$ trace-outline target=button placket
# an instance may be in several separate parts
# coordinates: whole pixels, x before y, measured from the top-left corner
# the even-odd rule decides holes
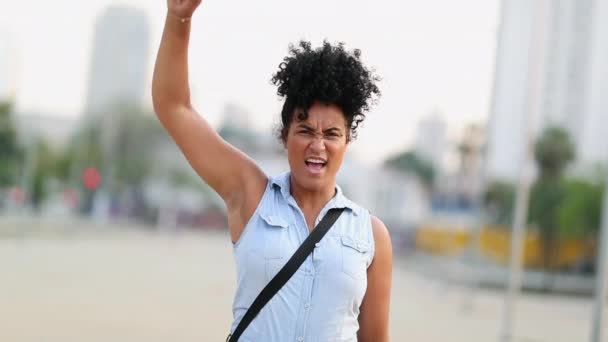
[[[295,339],[298,341],[304,341],[304,337],[308,335],[306,331],[309,319],[311,303],[312,299],[312,291],[314,280],[313,278],[307,278],[304,283],[304,290],[303,305],[301,301],[298,317],[297,333],[296,336],[299,336]]]
[[[312,256],[313,262],[313,266],[315,270],[319,267],[319,262],[324,258],[322,257],[323,249],[320,247],[322,246],[321,242],[316,242],[313,251]]]

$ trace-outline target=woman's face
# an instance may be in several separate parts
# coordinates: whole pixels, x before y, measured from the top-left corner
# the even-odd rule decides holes
[[[334,186],[336,175],[342,163],[348,142],[347,138],[349,133],[344,115],[341,109],[334,105],[328,105],[317,102],[309,108],[307,117],[304,121],[299,118],[302,110],[296,109],[285,139],[285,143],[292,176],[299,186],[312,191],[318,191],[328,186]]]

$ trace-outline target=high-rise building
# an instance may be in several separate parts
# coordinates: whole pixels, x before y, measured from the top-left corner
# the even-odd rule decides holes
[[[119,103],[138,104],[142,102],[146,89],[146,80],[148,68],[149,46],[149,29],[147,16],[143,10],[136,8],[119,5],[107,7],[98,18],[96,23],[93,43],[92,60],[90,67],[87,98],[85,111],[90,115],[96,115]]]
[[[608,133],[608,111],[599,92],[606,89],[607,77],[598,75],[602,73],[606,75],[606,67],[601,59],[606,60],[608,45],[608,33],[606,4],[598,0],[511,0],[503,1],[497,51],[493,99],[489,126],[486,170],[490,178],[516,179],[521,167],[525,149],[524,144],[528,125],[532,125],[534,136],[548,126],[555,125],[566,128],[577,148],[577,163],[582,164],[606,160],[608,156],[607,145],[598,130]],[[599,123],[604,121],[604,128]]]
[[[588,70],[588,87],[585,96],[585,120],[581,126],[582,133],[579,139],[579,147],[578,151],[579,159],[583,162],[608,161],[608,50],[608,2],[598,0],[593,3],[593,8],[594,18],[591,23],[593,32],[591,44],[590,66]]]
[[[415,141],[414,149],[417,155],[429,162],[438,170],[443,169],[445,156],[447,151],[447,128],[445,122],[438,111],[434,111],[430,115],[419,121]]]

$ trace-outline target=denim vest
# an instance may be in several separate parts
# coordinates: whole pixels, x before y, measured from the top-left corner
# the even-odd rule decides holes
[[[369,212],[347,199],[338,186],[336,194],[321,211],[315,222],[315,227],[330,208],[347,208],[296,273],[262,310],[240,338],[240,342],[298,342],[357,341],[359,310],[367,288],[367,270],[374,256],[374,243]],[[233,246],[237,275],[237,289],[233,304],[233,321],[230,331],[233,332],[251,304],[263,288],[284,265],[309,234],[303,213],[290,193],[290,173],[270,178],[262,199],[239,239]]]

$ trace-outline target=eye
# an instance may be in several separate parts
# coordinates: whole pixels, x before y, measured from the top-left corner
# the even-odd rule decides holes
[[[307,136],[311,136],[312,134],[312,132],[308,130],[300,130],[296,132],[300,135]]]
[[[325,134],[326,138],[328,138],[334,140],[339,138],[342,137],[342,134],[336,131],[332,131]]]

